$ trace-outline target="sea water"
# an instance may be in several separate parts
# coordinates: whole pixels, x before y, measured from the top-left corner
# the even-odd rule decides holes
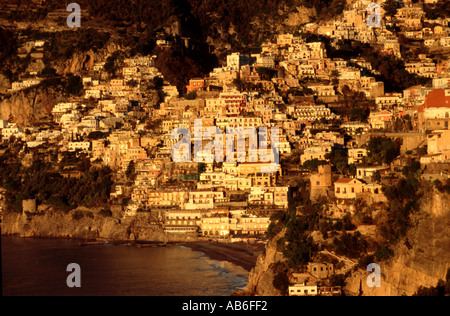
[[[159,248],[145,247],[141,248],[129,245],[95,245],[80,247],[79,241],[55,239],[29,239],[7,236],[1,236],[2,269],[2,281],[3,295],[76,296],[228,296],[233,291],[244,287],[248,278],[248,271],[231,263],[210,259],[202,253],[180,246],[158,247]],[[80,266],[80,287],[68,287],[67,280],[70,274],[67,270],[67,266],[74,262]]]

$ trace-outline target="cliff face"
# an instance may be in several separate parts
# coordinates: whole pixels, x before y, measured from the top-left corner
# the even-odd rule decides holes
[[[64,101],[60,92],[55,91],[51,88],[47,88],[44,83],[39,86],[14,93],[9,97],[0,100],[0,119],[5,120],[12,119],[12,122],[17,123],[19,127],[24,127],[29,126],[48,115],[56,104]],[[51,66],[56,70],[59,75],[64,76],[71,74],[78,74],[84,71],[93,69],[95,63],[104,60],[114,52],[120,49],[120,45],[110,42],[105,48],[97,52],[92,50],[74,53],[69,59],[62,61],[55,61]],[[0,74],[0,93],[6,93],[11,84],[8,79]],[[38,69],[33,70],[42,70],[42,66]]]
[[[63,62],[59,62],[54,66],[58,74],[64,75],[81,73],[83,71],[88,71],[92,70],[97,62],[105,61],[108,56],[112,54],[112,53],[121,49],[120,45],[113,42],[109,42],[101,51],[95,52],[93,50],[89,50],[85,52],[78,52],[74,53],[71,57]]]
[[[280,296],[281,292],[273,286],[273,281],[276,274],[276,264],[283,260],[283,254],[277,251],[277,242],[284,234],[284,230],[268,242],[264,253],[258,257],[257,263],[250,273],[248,282],[246,286],[241,292],[235,294],[242,295],[269,296]]]
[[[445,280],[447,272],[450,267],[450,195],[434,192],[433,194],[423,199],[420,211],[412,217],[415,226],[410,229],[405,239],[392,247],[396,255],[388,261],[379,263],[381,270],[381,287],[368,287],[367,280],[372,271],[358,270],[351,273],[350,277],[346,279],[346,285],[343,289],[345,294],[351,296],[361,294],[367,296],[389,296],[412,295],[417,292],[419,287],[436,287],[440,280]],[[273,280],[276,263],[284,260],[282,252],[277,252],[276,242],[285,232],[281,232],[278,236],[274,237],[266,246],[265,253],[259,257],[256,265],[250,274],[248,284],[241,294],[248,295],[263,295],[276,296],[282,294],[273,287]]]
[[[17,123],[20,127],[25,127],[42,118],[49,114],[54,106],[57,102],[56,97],[44,89],[38,88],[16,93],[11,96],[11,97],[3,99],[0,103],[0,119],[5,120],[12,118],[12,122]]]
[[[73,219],[74,210],[66,214],[59,212],[48,211],[42,214],[30,215],[11,213],[5,215],[3,219],[2,235],[18,235],[22,237],[51,238],[99,239],[103,239],[113,241],[129,241],[176,242],[191,241],[195,238],[189,236],[177,234],[165,234],[162,226],[153,224],[149,220],[145,215],[131,218],[123,219],[102,216],[97,214],[89,216],[86,215],[79,219]],[[82,213],[88,214],[89,210],[83,210]]]
[[[368,288],[366,281],[370,272],[360,271],[353,274],[349,280],[345,289],[350,295],[359,293],[360,285],[364,295],[376,296],[375,295],[389,296],[410,295],[414,294],[420,286],[427,287],[435,287],[440,280],[445,280],[447,271],[450,267],[450,195],[434,192],[431,196],[424,198],[420,211],[414,216],[415,226],[410,229],[405,239],[393,248],[395,253],[394,257],[387,261],[380,263],[381,273],[381,287]]]

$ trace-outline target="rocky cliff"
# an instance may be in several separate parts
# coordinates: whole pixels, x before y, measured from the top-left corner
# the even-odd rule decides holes
[[[43,118],[50,113],[52,109],[57,102],[57,96],[46,89],[38,88],[31,88],[14,94],[0,101],[0,119],[5,120],[11,119],[11,121],[18,124],[19,126],[24,127],[28,126],[37,121]]]
[[[62,62],[57,62],[54,66],[58,74],[64,75],[71,74],[77,74],[83,71],[88,71],[93,70],[95,63],[101,62],[106,60],[106,58],[116,51],[121,50],[121,46],[117,44],[112,41],[110,41],[104,48],[98,51],[90,50],[83,52],[76,52],[68,59]]]
[[[248,282],[246,286],[242,291],[235,293],[237,295],[272,296],[280,296],[281,292],[273,286],[273,282],[276,272],[277,263],[283,261],[283,253],[278,251],[277,250],[277,242],[284,234],[284,230],[267,243],[264,253],[259,256],[255,266],[250,273]]]
[[[367,280],[372,271],[358,270],[352,270],[346,281],[346,285],[343,289],[345,295],[352,296],[356,295],[375,296],[389,296],[412,295],[421,287],[436,287],[440,280],[445,280],[447,272],[450,267],[450,195],[435,191],[423,199],[420,210],[413,217],[414,226],[408,232],[407,236],[400,242],[392,248],[395,254],[389,261],[379,263],[381,270],[381,287],[368,287]],[[274,296],[282,294],[273,285],[273,280],[276,273],[277,263],[283,262],[283,254],[277,251],[277,240],[284,235],[283,231],[271,240],[266,246],[265,252],[258,259],[255,268],[251,271],[246,289],[236,294],[249,295],[265,295]]]
[[[415,226],[410,229],[405,239],[394,247],[395,256],[388,261],[379,263],[381,270],[381,287],[368,288],[366,280],[370,272],[362,271],[355,272],[347,281],[346,292],[350,295],[355,295],[359,293],[361,284],[362,294],[373,296],[377,295],[388,296],[411,295],[417,292],[419,287],[436,287],[440,280],[445,280],[447,272],[450,266],[450,195],[435,192],[424,198],[420,211],[414,217]]]
[[[26,127],[32,125],[48,115],[57,103],[67,101],[63,97],[61,91],[62,87],[48,87],[46,83],[41,83],[40,85],[7,95],[2,99],[0,99],[0,120],[6,120],[11,119],[11,122],[16,123],[21,127]],[[114,52],[121,49],[121,46],[111,41],[101,50],[97,51],[89,50],[85,52],[75,52],[68,60],[59,60],[53,61],[51,65],[62,79],[69,74],[79,74],[84,71],[92,70],[96,62],[103,61]],[[11,82],[4,76],[0,75],[0,93],[6,93],[11,86]],[[43,70],[39,68],[34,70]]]
[[[50,238],[98,239],[120,242],[125,241],[176,242],[193,241],[195,237],[178,234],[166,234],[161,225],[153,224],[145,214],[139,215],[135,217],[122,219],[104,216],[96,213],[95,211],[87,209],[78,209],[65,214],[61,212],[49,211],[38,214],[23,214],[11,213],[4,215],[2,226],[2,235],[17,235],[23,237]]]

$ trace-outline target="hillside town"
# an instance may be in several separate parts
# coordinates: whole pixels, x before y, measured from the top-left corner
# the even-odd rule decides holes
[[[108,203],[116,218],[129,218],[145,215],[151,222],[162,226],[166,234],[183,234],[206,240],[264,242],[274,214],[287,210],[298,197],[299,179],[303,179],[310,189],[310,199],[327,206],[329,219],[341,219],[358,211],[358,203],[366,203],[376,210],[383,208],[387,200],[383,187],[404,176],[403,167],[414,161],[420,162],[420,176],[422,180],[445,183],[450,177],[450,18],[427,19],[421,3],[406,1],[393,17],[384,15],[379,27],[369,26],[367,6],[374,0],[360,0],[332,22],[304,24],[294,33],[277,34],[271,42],[263,42],[260,53],[248,54],[233,52],[228,54],[222,65],[201,78],[191,78],[183,91],[165,79],[155,63],[157,56],[136,56],[123,59],[113,76],[105,76],[108,60],[96,61],[91,70],[73,74],[81,79],[80,93],[54,105],[45,123],[34,126],[21,126],[14,117],[0,121],[2,153],[13,143],[23,145],[19,156],[24,166],[31,166],[34,158],[43,157],[65,178],[80,178],[86,170],[79,169],[79,161],[87,161],[90,168],[110,168],[114,174]],[[348,58],[335,54],[350,42],[371,46],[378,55],[402,61],[406,75],[420,83],[394,92],[392,83],[384,82],[382,74],[368,57]],[[329,295],[340,293],[340,289],[306,282],[326,278],[334,271],[331,264],[309,263],[306,273],[293,275],[289,295]],[[9,95],[29,91],[43,83],[41,73],[33,72],[10,84]],[[29,41],[25,38],[18,57],[39,60],[47,46],[45,40]],[[22,211],[36,213],[41,209],[35,199],[23,199]],[[242,144],[238,134],[228,137],[233,127],[260,132],[244,135]],[[164,50],[175,44],[162,37],[156,44]],[[187,139],[181,161],[174,154]],[[217,142],[219,135],[226,135],[226,144]],[[180,137],[180,130],[188,131],[192,137]],[[384,151],[374,152],[376,141]],[[263,128],[272,132],[261,137]],[[200,152],[191,149],[200,144]],[[206,155],[207,148],[215,154]]]

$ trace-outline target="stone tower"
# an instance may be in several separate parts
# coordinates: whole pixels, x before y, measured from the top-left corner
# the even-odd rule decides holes
[[[318,173],[312,174],[310,177],[311,191],[310,195],[310,199],[314,201],[318,199],[322,196],[327,196],[327,192],[332,186],[332,174],[331,165],[322,165],[318,167]]]

